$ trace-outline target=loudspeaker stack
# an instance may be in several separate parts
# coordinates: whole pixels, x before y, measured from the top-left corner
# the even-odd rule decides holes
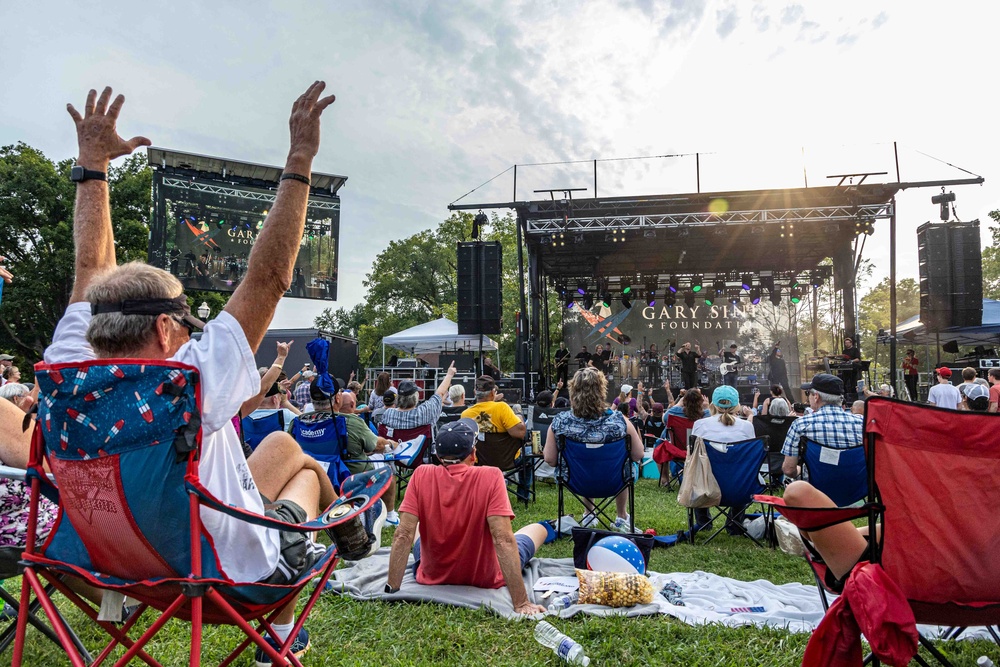
[[[949,327],[980,326],[982,322],[982,265],[979,220],[969,222],[924,223],[917,229],[920,293],[920,320],[931,331],[940,331]]]
[[[457,258],[458,262],[458,331],[460,335],[501,334],[502,318],[502,293],[501,284],[502,254],[500,242],[458,242]]]

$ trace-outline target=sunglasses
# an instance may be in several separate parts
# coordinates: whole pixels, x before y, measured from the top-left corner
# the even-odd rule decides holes
[[[185,327],[188,331],[189,336],[193,335],[193,333],[198,329],[195,326],[183,319],[178,317],[171,316],[171,319]]]

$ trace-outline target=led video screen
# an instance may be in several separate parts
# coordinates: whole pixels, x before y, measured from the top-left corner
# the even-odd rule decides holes
[[[150,242],[150,261],[177,276],[187,289],[230,292],[236,289],[246,274],[250,253],[264,225],[276,191],[275,187],[256,187],[227,180],[179,175],[157,170],[154,174],[154,222]],[[310,195],[305,229],[287,297],[337,300],[340,197],[319,197]]]

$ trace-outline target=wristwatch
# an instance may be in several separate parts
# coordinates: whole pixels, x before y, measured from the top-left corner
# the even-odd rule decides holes
[[[399,589],[395,589],[391,587],[391,586],[388,582],[385,586],[384,591],[387,594],[392,594],[397,593]]]
[[[71,181],[79,183],[88,180],[96,180],[107,181],[107,174],[104,172],[86,169],[85,167],[78,165],[74,165],[71,169]]]

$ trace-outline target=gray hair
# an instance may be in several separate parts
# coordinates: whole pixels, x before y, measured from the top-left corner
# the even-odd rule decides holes
[[[26,385],[18,383],[5,383],[0,389],[0,399],[6,399],[12,402],[17,398],[20,398],[28,395],[30,391]]]
[[[771,399],[769,404],[768,413],[770,415],[782,417],[790,415],[790,407],[788,403],[785,399],[778,397]]]
[[[396,408],[403,410],[411,409],[416,407],[419,401],[419,392],[415,392],[407,395],[398,394],[396,401]]]
[[[168,272],[141,262],[129,262],[99,277],[87,290],[85,297],[91,304],[101,302],[119,302],[131,299],[174,298],[183,293],[183,287],[179,280]],[[126,357],[136,353],[148,343],[154,331],[157,315],[126,315],[120,312],[94,314],[87,331],[86,338],[99,357]]]
[[[842,406],[843,402],[843,396],[830,394],[813,389],[811,392],[818,396],[818,397],[822,403],[837,406]]]
[[[448,393],[448,397],[453,401],[458,401],[464,399],[466,396],[466,391],[464,386],[460,384],[456,384],[451,386]]]

